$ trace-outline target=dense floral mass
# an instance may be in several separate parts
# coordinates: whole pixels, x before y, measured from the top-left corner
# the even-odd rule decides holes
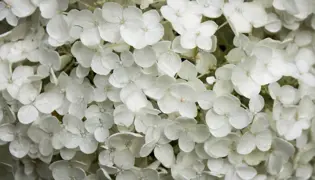
[[[91,0],[2,0],[0,6],[0,179],[11,180],[213,180],[306,180],[315,178],[314,162],[315,152],[315,0]]]

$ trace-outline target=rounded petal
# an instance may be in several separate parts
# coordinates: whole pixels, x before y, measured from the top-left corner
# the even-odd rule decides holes
[[[105,24],[101,24],[98,28],[100,35],[100,37],[104,40],[109,42],[114,43],[118,42],[121,38],[120,31],[120,24],[110,23],[103,23]]]
[[[94,28],[84,29],[82,33],[81,32],[80,37],[82,44],[84,44],[86,46],[95,46],[99,44],[100,44],[101,40],[100,34],[97,28],[95,26]]]
[[[194,125],[196,126],[191,128],[190,129],[188,133],[189,137],[192,138],[193,141],[197,143],[201,143],[208,139],[210,135],[209,129],[206,125],[202,124],[196,124],[198,125]]]
[[[39,144],[39,152],[44,156],[50,156],[48,155],[52,154],[53,150],[52,144],[50,139],[47,139],[45,138],[41,140]]]
[[[134,53],[134,57],[135,63],[141,67],[146,68],[150,67],[154,64],[155,64],[157,59],[154,50],[150,47],[146,47],[142,49],[135,49]]]
[[[22,158],[27,155],[28,151],[29,153],[30,146],[30,142],[29,140],[22,137],[18,139],[11,142],[9,146],[9,150],[12,155],[17,158]]]
[[[255,138],[256,145],[259,150],[264,152],[269,150],[271,148],[272,140],[272,135],[270,131],[268,130],[261,132],[256,135],[256,140]]]
[[[195,32],[186,32],[186,33],[182,35],[180,40],[181,44],[182,47],[186,49],[192,49],[196,47],[196,41],[197,37]]]
[[[211,37],[213,34],[214,36],[214,34],[218,28],[218,25],[213,21],[206,21],[202,23],[201,24],[199,28],[200,35],[206,37]]]
[[[240,138],[240,139],[237,145],[237,151],[238,153],[243,155],[251,153],[255,148],[256,147],[255,142],[255,138],[251,133],[247,132]]]
[[[157,146],[154,150],[154,154],[157,159],[166,167],[168,168],[172,166],[175,162],[175,158],[173,148],[170,144],[164,144]]]
[[[134,166],[135,161],[135,157],[134,156],[129,150],[130,149],[126,149],[121,151],[116,151],[114,156],[114,160],[113,160],[117,167],[118,167],[125,170],[130,169]]]
[[[122,20],[123,10],[122,6],[120,4],[113,2],[107,2],[106,4],[105,2],[102,8],[102,15],[105,20],[112,23],[118,23]]]
[[[257,95],[252,97],[251,96],[249,103],[249,108],[251,112],[256,113],[260,112],[263,108],[265,103],[264,99],[261,95]]]
[[[213,139],[208,141],[204,143],[205,152],[212,157],[217,158],[221,157],[225,157],[229,154],[230,148],[230,143],[227,139],[215,140]]]
[[[181,59],[179,55],[173,52],[169,51],[167,52],[162,54],[158,59],[158,67],[160,71],[169,76],[174,77],[175,74],[180,70],[181,66]]]
[[[39,113],[37,109],[32,105],[25,105],[27,106],[22,106],[19,110],[17,115],[19,120],[22,124],[29,124],[33,122],[39,117]]]
[[[237,108],[232,114],[229,119],[230,124],[235,128],[237,129],[241,129],[246,127],[251,123],[251,119],[248,114],[248,112],[245,112],[247,111],[241,108]]]
[[[108,138],[106,137],[109,137],[109,130],[101,127],[100,127],[96,129],[94,133],[94,135],[95,139],[99,142],[106,142],[104,141]]]
[[[43,93],[38,96],[37,97],[34,104],[35,106],[40,112],[48,114],[49,113],[51,113],[62,105],[64,97],[64,95],[59,93],[51,92],[46,92],[44,93]]]
[[[250,167],[246,165],[240,165],[242,166],[238,166],[236,169],[236,173],[243,179],[246,180],[250,180],[254,178],[257,174],[256,168],[255,170],[253,167]]]
[[[179,147],[182,151],[186,152],[190,152],[194,149],[195,145],[195,142],[191,139],[193,138],[189,137],[186,133],[181,133],[181,134],[178,141]]]
[[[201,49],[206,50],[208,51],[212,49],[212,47],[213,43],[211,38],[204,36],[198,36],[196,40],[196,42],[197,46]]]
[[[111,69],[107,68],[109,67],[104,66],[103,62],[101,61],[103,61],[103,57],[100,55],[94,55],[92,59],[91,66],[92,70],[96,73],[100,75],[108,75],[110,73]]]
[[[71,52],[79,63],[83,66],[83,67],[88,68],[91,66],[91,62],[93,57],[95,53],[93,50],[88,48],[81,43],[81,41],[78,41],[74,43],[71,48]]]

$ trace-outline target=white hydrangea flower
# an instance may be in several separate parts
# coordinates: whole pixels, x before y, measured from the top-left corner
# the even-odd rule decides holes
[[[161,18],[159,14],[156,10],[151,10],[146,12],[142,14],[142,19],[138,20],[131,21],[130,23],[125,23],[121,28],[121,35],[125,42],[130,45],[137,49],[139,49],[143,48],[148,45],[152,45],[156,43],[163,37],[164,33],[164,28],[160,22]]]
[[[102,24],[103,23],[102,10],[98,8],[97,8],[92,12],[87,10],[83,10],[76,13],[76,16],[72,23],[72,27],[77,27],[79,28],[79,32],[78,34],[81,41],[85,46],[87,46],[91,47],[99,45],[101,42],[100,29],[100,24]]]
[[[170,122],[170,121],[163,119],[159,119],[159,121],[155,122],[154,126],[148,126],[145,131],[145,143],[141,148],[139,153],[141,157],[145,157],[149,155],[152,152],[154,152],[154,155],[157,159],[159,161],[166,167],[171,167],[175,162],[175,157],[173,147],[168,143],[172,140],[169,140],[164,134],[164,128],[168,126]]]
[[[224,4],[223,11],[224,16],[226,17],[232,29],[237,36],[240,33],[248,33],[252,31],[252,27],[258,28],[263,26],[267,24],[267,14],[264,8],[258,4],[254,2],[245,2],[242,0],[230,0],[228,3]]]
[[[12,73],[12,70],[10,64],[7,62],[0,62],[1,74],[0,78],[1,80],[1,84],[0,82],[1,87],[0,88],[1,90],[6,89],[7,89],[8,93],[14,98],[16,98],[18,94],[19,88],[25,83],[27,83],[32,82],[27,78],[35,73],[32,67],[28,66],[20,66],[14,69]]]
[[[104,4],[102,8],[102,15],[106,22],[100,26],[100,34],[102,38],[106,41],[114,43],[119,41],[121,39],[120,30],[122,26],[123,25],[133,21],[134,20],[141,20],[142,16],[142,14],[141,10],[135,7],[123,8],[120,4],[112,2],[108,2]]]
[[[120,102],[120,89],[113,86],[109,83],[109,78],[108,76],[96,75],[93,80],[96,87],[94,90],[94,101],[99,102],[105,101],[107,98],[112,101],[115,102]]]
[[[202,23],[186,30],[181,36],[181,43],[182,47],[188,49],[192,49],[196,47],[197,46],[202,49],[208,51],[212,50],[216,48],[216,46],[214,38],[216,38],[214,34],[218,28],[218,25],[213,21],[206,21]]]
[[[19,18],[15,16],[11,10],[9,5],[4,2],[0,2],[0,9],[1,13],[0,18],[1,21],[5,19],[6,19],[6,20],[9,24],[13,26],[17,26]]]
[[[215,83],[213,87],[213,91],[219,96],[223,95],[227,95],[233,92],[233,84],[231,80],[232,74],[232,72],[235,67],[233,64],[228,64],[226,65],[225,65],[216,69],[215,74]]]
[[[114,2],[66,0],[5,0],[0,2],[0,46],[0,130],[1,174],[4,179],[68,179],[93,180],[100,179],[135,180],[139,179],[166,180],[234,179],[239,180],[311,179],[313,174],[312,161],[315,155],[314,141],[315,131],[315,63],[313,30],[315,26],[314,3],[310,0],[299,1],[295,0],[193,0],[169,0],[161,2],[157,0],[118,0]],[[217,19],[223,14],[226,20]]]
[[[292,140],[297,138],[301,136],[303,130],[310,128],[310,121],[314,116],[314,103],[306,96],[302,98],[297,107],[281,107],[282,105],[277,103],[274,107],[274,111],[278,108],[280,112],[279,113],[279,118],[275,119],[276,121],[276,125],[279,135],[283,136],[288,140]],[[277,113],[276,115],[275,113],[274,117],[278,117]]]
[[[57,180],[61,180],[65,178],[69,178],[69,179],[73,178],[80,179],[84,179],[86,175],[85,171],[82,168],[79,162],[73,162],[64,160],[60,160],[53,163],[49,166],[49,168],[52,172],[52,174],[53,178]]]
[[[48,41],[50,45],[55,46],[55,47],[60,46],[72,40],[70,34],[70,22],[68,22],[69,19],[64,15],[59,14],[50,19],[50,20],[47,25],[46,29],[49,36]]]
[[[232,96],[219,96],[214,100],[213,105],[213,109],[211,109],[207,112],[206,117],[206,122],[209,128],[212,135],[216,137],[224,137],[228,135],[232,130],[232,128],[238,129],[242,129],[246,127],[251,123],[252,119],[252,115],[247,111],[241,107],[239,106],[241,105],[238,99]]]
[[[90,154],[96,151],[98,145],[98,141],[95,139],[94,134],[89,132],[82,121],[76,117],[72,115],[64,115],[63,120],[66,132],[64,135],[65,140],[64,138],[63,142],[65,146],[66,147],[70,149],[76,148],[79,147],[82,152],[86,154]]]
[[[23,124],[29,124],[33,122],[39,118],[40,117],[40,113],[49,114],[60,107],[61,107],[63,100],[63,94],[58,93],[54,92],[45,92],[32,99],[27,99],[26,104],[19,109],[17,114],[19,121]],[[30,91],[28,92],[22,92],[25,93],[32,93],[36,94],[36,90],[34,86],[30,85],[32,86],[27,86],[27,91]]]
[[[142,135],[134,133],[124,132],[126,133],[117,133],[109,137],[108,142],[109,149],[110,148],[114,148],[113,163],[119,168],[124,170],[128,170],[132,168],[134,165],[135,161],[135,157],[139,157],[140,147],[144,144],[144,140]]]
[[[186,28],[192,28],[199,24],[201,22],[202,14],[202,8],[194,1],[185,0],[181,0],[177,1],[167,0],[167,5],[161,7],[161,12],[164,18],[168,20],[168,21],[172,23],[174,30],[176,30],[180,35],[184,32]]]
[[[314,67],[313,67],[315,63],[314,57],[315,57],[314,51],[307,48],[302,48],[300,49],[299,49],[295,57],[295,63],[300,75],[299,74],[299,79],[305,83],[309,85],[314,87],[315,85],[315,74]]]
[[[9,7],[10,11],[16,16],[20,18],[29,16],[30,15],[36,10],[36,6],[33,4],[31,0],[27,0],[23,1],[17,0],[19,1],[4,0],[5,6]]]
[[[178,138],[178,143],[181,150],[185,152],[191,152],[195,147],[195,143],[201,143],[205,141],[210,135],[209,131],[207,126],[203,124],[197,124],[197,121],[194,119],[184,118],[180,117],[174,120],[175,122],[165,127],[164,132],[166,137],[171,140],[177,140]]]
[[[48,156],[53,153],[53,148],[52,144],[53,138],[56,138],[55,134],[59,132],[61,130],[61,126],[57,118],[53,116],[50,116],[39,119],[39,121],[31,125],[27,132],[28,135],[32,141],[39,144],[39,152],[44,156]]]
[[[84,117],[84,113],[87,107],[87,104],[92,101],[93,97],[93,89],[89,82],[85,81],[83,83],[75,82],[77,81],[72,81],[66,88],[66,97],[71,104],[70,103],[69,110],[69,114],[71,114],[79,118],[80,118]]]
[[[112,115],[111,115],[108,113],[104,112],[104,109],[100,108],[98,112],[97,107],[94,107],[92,104],[87,111],[91,111],[92,108],[96,110],[93,114],[92,112],[86,113],[85,117],[88,119],[84,122],[84,123],[86,130],[90,133],[94,133],[94,136],[97,141],[101,143],[101,142],[105,142],[106,138],[109,137],[110,133],[109,130],[113,125],[114,123]]]
[[[241,154],[248,154],[252,152],[255,148],[258,148],[259,150],[264,152],[269,150],[271,148],[272,140],[272,134],[268,127],[269,125],[268,118],[266,114],[261,113],[256,115],[252,124],[250,131],[247,132],[243,134],[238,143],[237,148],[237,152]]]
[[[246,59],[235,67],[232,71],[231,80],[234,86],[234,89],[239,93],[244,96],[248,98],[252,97],[250,96],[258,95],[261,89],[261,85],[258,82],[254,81],[253,74],[256,73],[255,69],[257,62],[257,60],[252,58],[246,58]]]
[[[167,113],[178,112],[184,117],[186,117],[193,118],[197,116],[197,106],[196,108],[197,95],[195,89],[193,88],[189,85],[185,83],[178,83],[169,87],[169,91],[165,93],[163,97],[157,101],[159,107],[162,112]]]

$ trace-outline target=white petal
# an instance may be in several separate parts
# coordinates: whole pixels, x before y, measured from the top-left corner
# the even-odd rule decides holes
[[[251,119],[246,111],[247,110],[245,110],[241,108],[236,108],[238,109],[234,111],[229,119],[230,124],[235,128],[237,129],[241,129],[246,127],[251,123]]]
[[[86,135],[86,137],[83,137],[82,140],[79,145],[81,151],[86,154],[90,154],[94,153],[97,149],[98,145],[98,143],[95,139],[93,135],[94,134],[90,134]]]
[[[138,180],[138,177],[131,171],[123,171],[116,176],[116,180],[127,180],[125,179],[132,180]]]
[[[39,145],[39,149],[40,153],[44,156],[48,156],[53,152],[53,148],[51,142],[51,140],[49,139],[44,138],[40,141]]]
[[[193,141],[197,143],[201,143],[208,139],[208,138],[210,135],[209,129],[206,125],[202,124],[199,124],[195,125],[195,127],[191,127],[188,133],[188,134],[192,139]]]
[[[152,141],[150,142],[149,142],[145,144],[141,147],[141,149],[139,153],[141,157],[146,157],[153,151],[156,146],[156,141]]]
[[[148,30],[145,34],[145,40],[148,45],[153,45],[160,41],[163,38],[164,34],[164,26],[161,24],[156,24],[152,25],[149,25]]]
[[[218,25],[213,21],[206,21],[202,23],[201,24],[199,28],[200,34],[201,36],[210,37],[215,33],[218,27]]]
[[[190,61],[186,60],[182,63],[182,64],[180,69],[178,73],[179,77],[184,78],[182,79],[190,80],[196,78],[197,74],[197,71],[195,65],[193,65]]]
[[[13,13],[14,14],[19,17],[25,17],[30,15],[36,10],[36,6],[35,6],[28,0],[18,0],[14,1],[9,1],[9,5],[11,6],[11,10]]]
[[[61,94],[53,92],[45,92],[47,93],[43,93],[38,96],[37,97],[34,104],[37,109],[41,112],[43,113],[47,113],[47,114],[52,112],[61,106],[63,102],[63,98],[64,98],[63,94]]]
[[[19,139],[12,141],[9,146],[10,153],[15,157],[17,158],[21,158],[25,156],[26,156],[29,151],[30,147],[30,141],[27,139],[23,138],[19,138]]]
[[[133,124],[134,120],[134,114],[129,110],[128,109],[126,106],[122,105],[121,105],[117,107],[116,108],[114,111],[114,118],[115,124],[122,126],[130,127]]]
[[[133,167],[135,162],[135,158],[131,152],[127,149],[120,151],[116,151],[114,157],[114,162],[116,165],[118,167],[122,169],[129,169]]]
[[[255,170],[253,167],[245,166],[247,165],[240,165],[242,166],[238,166],[236,169],[237,174],[243,179],[246,180],[250,180],[254,178],[257,174],[256,168]]]
[[[181,41],[181,46],[186,49],[192,49],[196,47],[196,39],[197,37],[195,32],[188,32],[190,31],[187,32],[181,36],[180,43]]]
[[[1,125],[0,126],[0,138],[2,141],[9,142],[13,141],[15,137],[14,135],[15,131],[15,127],[11,124],[3,124]]]
[[[60,15],[58,15],[54,17],[48,22],[46,29],[49,36],[56,40],[61,41],[67,41],[69,38],[69,28],[67,23],[65,20],[64,16]]]
[[[147,45],[145,41],[143,39],[145,36],[145,32],[140,28],[143,26],[143,22],[139,20],[132,20],[130,21],[129,21],[120,27],[120,30],[122,38],[126,43],[132,46],[137,49],[139,49],[143,48]]]
[[[168,94],[166,94],[162,99],[158,100],[158,102],[157,103],[161,111],[165,113],[171,113],[177,111],[179,103],[179,101],[175,98],[172,96]]]
[[[178,141],[179,147],[182,151],[186,152],[190,152],[194,149],[195,145],[195,142],[185,133],[181,133],[181,134]]]
[[[165,127],[164,132],[165,135],[168,139],[173,140],[177,140],[180,136],[180,135],[183,131],[182,127],[175,123],[173,124],[172,124],[168,126]]]
[[[33,102],[38,94],[38,89],[37,89],[31,84],[28,83],[23,85],[22,86],[19,91],[18,96],[19,97],[17,97],[19,101],[23,104],[29,104]]]
[[[175,163],[175,158],[173,150],[173,147],[169,144],[158,145],[154,150],[154,154],[155,156],[164,166],[169,168],[170,167]]]
[[[86,29],[84,29],[80,36],[80,37],[82,44],[86,45],[87,46],[95,46],[99,44],[100,44],[101,40],[101,38],[98,30],[95,26],[94,28]]]
[[[105,2],[102,8],[102,15],[105,20],[112,23],[118,23],[122,20],[123,10],[122,6],[120,4],[112,2],[107,2],[106,4]]]
[[[265,102],[263,97],[259,95],[258,95],[251,97],[249,103],[249,109],[252,111],[250,112],[257,113],[259,112],[263,109]]]
[[[154,50],[150,47],[146,47],[142,49],[136,49],[134,52],[134,57],[135,63],[141,67],[145,68],[150,67],[154,64],[156,63],[156,56]]]
[[[179,102],[178,107],[179,105],[178,109],[179,108],[178,110],[180,114],[184,117],[186,117],[193,118],[197,116],[197,107],[195,103],[193,102]]]
[[[100,37],[104,40],[109,42],[114,43],[118,42],[121,38],[120,33],[120,24],[110,23],[105,23],[101,25],[100,24],[99,29]]]
[[[178,54],[168,51],[170,52],[163,53],[158,59],[158,67],[160,71],[172,77],[180,70],[181,66],[181,60]]]
[[[133,111],[131,112],[136,112],[143,108],[147,105],[147,101],[146,97],[142,91],[134,84],[129,84],[121,90],[120,94],[121,100],[125,103],[129,110]],[[137,102],[136,104],[133,102]]]
[[[64,148],[60,150],[60,155],[62,158],[62,159],[66,160],[70,160],[75,156],[76,152],[74,149],[68,149]]]
[[[209,155],[216,158],[220,157],[224,157],[227,156],[230,150],[229,145],[230,147],[230,142],[228,140],[224,139],[220,140],[212,140],[208,141],[204,144],[205,152]]]
[[[100,127],[95,130],[94,135],[95,139],[99,142],[106,142],[104,141],[108,138],[106,137],[109,137],[109,130],[102,127]]]
[[[200,107],[204,110],[207,110],[211,108],[213,104],[214,100],[216,97],[216,93],[212,91],[205,91],[198,95],[198,103]]]
[[[213,47],[212,48],[213,43],[212,39],[208,37],[202,36],[198,36],[196,40],[196,43],[199,48],[205,50],[210,51]]]
[[[57,0],[44,0],[39,3],[39,8],[41,12],[41,14],[44,18],[49,19],[50,19],[57,14],[57,13],[59,9],[59,5]]]
[[[110,73],[108,72],[112,71],[107,67],[105,67],[102,61],[103,61],[103,57],[100,55],[97,54],[93,56],[91,64],[91,67],[94,72],[100,75],[106,75]]]
[[[247,132],[240,138],[238,145],[237,146],[237,152],[242,155],[251,153],[255,148],[256,147],[255,142],[255,138],[251,133]]]
[[[20,122],[24,124],[29,124],[33,122],[39,117],[39,113],[37,109],[32,105],[25,105],[27,106],[22,106],[19,110],[17,115]]]
[[[271,148],[272,140],[272,135],[270,131],[268,130],[261,132],[256,135],[256,144],[257,148],[261,151],[267,151]]]
[[[91,62],[93,57],[95,53],[90,49],[85,46],[79,41],[76,41],[71,48],[71,52],[79,63],[84,67],[89,68],[91,66]]]

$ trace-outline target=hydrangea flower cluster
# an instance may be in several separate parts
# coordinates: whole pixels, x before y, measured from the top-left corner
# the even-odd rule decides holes
[[[213,180],[217,179],[232,180],[302,180],[315,179],[314,161],[315,153],[315,0],[99,0],[2,0],[0,6],[0,179],[9,180]]]

